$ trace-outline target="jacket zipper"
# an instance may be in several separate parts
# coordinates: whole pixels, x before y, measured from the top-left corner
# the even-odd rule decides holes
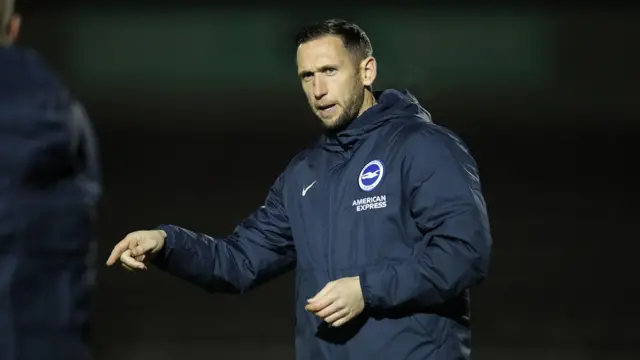
[[[334,272],[332,264],[332,243],[336,240],[333,233],[333,222],[334,216],[333,207],[334,187],[340,187],[340,175],[342,170],[349,158],[349,156],[342,153],[339,153],[340,158],[339,163],[330,169],[330,175],[331,179],[328,183],[329,187],[329,222],[328,229],[329,233],[327,253],[328,271],[329,281],[334,281]]]
[[[327,256],[329,281],[333,281],[332,260],[332,251],[333,233],[332,229],[333,229],[332,203],[333,193],[332,188],[334,188],[330,185],[329,198],[329,223],[328,230],[329,232]]]
[[[329,281],[333,281],[332,258],[332,254],[333,232],[333,213],[332,209],[333,205],[333,186],[332,184],[334,180],[333,176],[335,170],[338,166],[334,166],[329,173],[331,179],[328,183],[329,189],[329,196],[328,227],[328,238],[327,257],[328,273]]]

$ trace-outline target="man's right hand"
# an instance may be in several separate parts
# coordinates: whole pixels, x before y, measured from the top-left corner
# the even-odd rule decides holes
[[[145,270],[146,266],[144,263],[145,258],[160,251],[164,246],[166,234],[163,230],[153,230],[149,231],[138,231],[130,233],[114,247],[106,263],[107,266],[112,266],[119,259],[124,267],[130,270]]]

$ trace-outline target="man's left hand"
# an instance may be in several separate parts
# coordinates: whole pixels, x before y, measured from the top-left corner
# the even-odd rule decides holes
[[[309,299],[305,309],[312,312],[334,327],[340,326],[351,320],[362,312],[365,307],[359,277],[349,277],[343,278],[327,283],[323,289],[313,297]]]

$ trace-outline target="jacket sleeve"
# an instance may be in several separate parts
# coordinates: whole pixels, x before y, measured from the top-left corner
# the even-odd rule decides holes
[[[230,236],[223,238],[216,238],[171,225],[163,225],[157,228],[164,230],[167,234],[164,248],[152,261],[157,267],[193,284],[200,286],[210,292],[243,293],[266,281],[276,277],[294,267],[296,256],[288,219],[282,200],[283,176],[281,175],[269,190],[265,203],[237,226]]]
[[[423,236],[412,257],[405,262],[387,265],[360,274],[360,281],[366,306],[373,310],[389,310],[407,306],[428,307],[443,303],[457,296],[466,289],[481,282],[485,278],[489,265],[492,242],[486,208],[481,189],[475,162],[461,142],[454,135],[439,133],[428,133],[424,130],[411,141],[407,142],[408,150],[405,160],[404,192],[410,200],[412,217]]]

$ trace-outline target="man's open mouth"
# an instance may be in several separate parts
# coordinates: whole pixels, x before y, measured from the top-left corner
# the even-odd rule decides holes
[[[328,105],[318,106],[317,109],[321,116],[330,116],[333,112],[334,110],[337,106],[334,104],[330,104]]]

